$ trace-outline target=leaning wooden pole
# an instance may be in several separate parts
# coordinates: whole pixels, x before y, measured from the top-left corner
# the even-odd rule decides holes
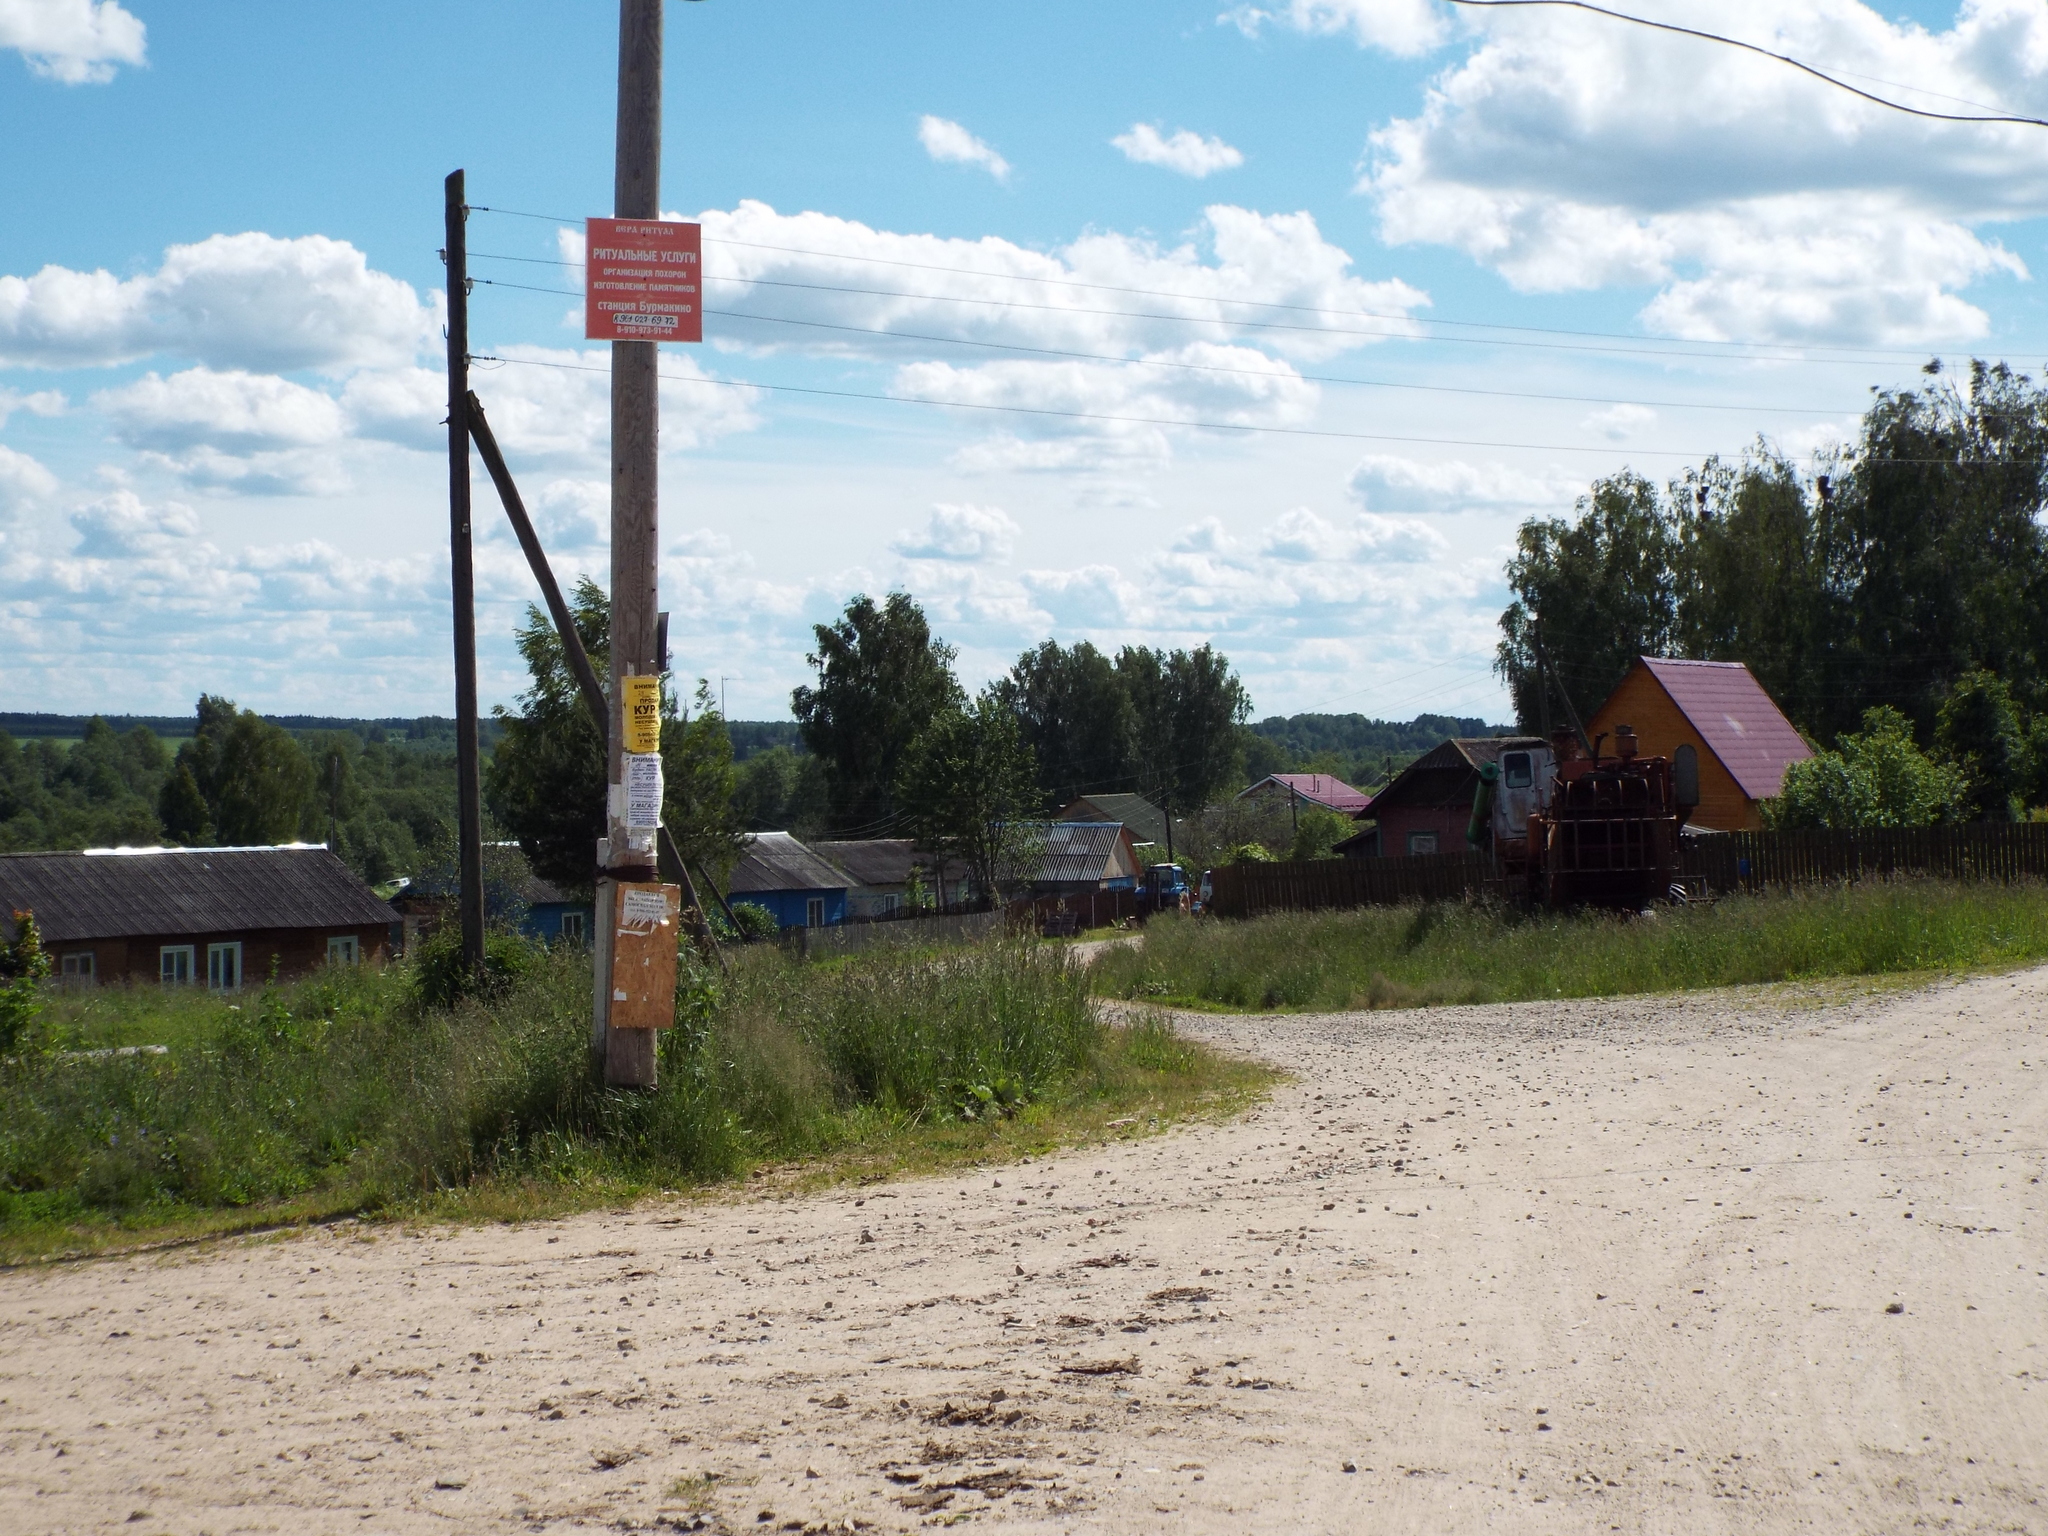
[[[630,692],[625,678],[658,676],[658,345],[654,340],[612,342],[611,699],[622,710]],[[593,1030],[606,1084],[652,1088],[656,1080],[655,1031],[645,1028],[610,1030],[612,905],[620,882],[652,882],[658,878],[654,838],[628,828],[623,730],[617,723],[608,733],[607,837],[604,842],[598,905],[600,944]],[[663,0],[621,0],[615,152],[614,217],[625,219],[659,219]]]
[[[459,917],[464,968],[480,970],[484,956],[484,925],[476,652],[469,451],[466,238],[466,207],[463,171],[459,169],[445,178],[445,200],[448,326],[447,337],[450,531],[458,791]]]

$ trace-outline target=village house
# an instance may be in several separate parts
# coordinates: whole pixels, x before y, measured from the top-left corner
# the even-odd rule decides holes
[[[906,914],[913,906],[913,875],[922,894],[924,909],[946,910],[965,905],[969,891],[968,869],[956,859],[942,860],[918,849],[912,839],[870,839],[866,840],[819,840],[807,845],[813,853],[848,876],[852,882],[847,891],[847,920],[852,921],[889,920]]]
[[[1693,829],[1727,832],[1762,828],[1761,802],[1779,795],[1787,767],[1812,756],[1812,750],[1743,663],[1711,662],[1641,657],[1585,726],[1596,746],[1609,751],[1618,726],[1633,727],[1643,755],[1671,757],[1681,745],[1692,745],[1698,754],[1700,803],[1688,822]]]
[[[1119,823],[1127,828],[1136,847],[1163,858],[1170,844],[1167,819],[1163,811],[1141,795],[1133,793],[1102,793],[1079,797],[1060,810],[1056,819],[1062,822]]]
[[[13,937],[16,912],[31,912],[62,981],[73,985],[133,981],[237,991],[249,980],[303,975],[326,965],[380,962],[389,956],[397,914],[324,846],[297,844],[274,847],[118,849],[0,855],[0,932]]]
[[[729,901],[736,906],[747,902],[768,911],[780,928],[816,928],[841,925],[848,919],[848,895],[855,883],[853,878],[785,831],[750,834],[730,878]]]
[[[1130,829],[1121,823],[1075,821],[1045,823],[1038,829],[1042,840],[1028,864],[1028,878],[1034,896],[1066,896],[1113,891],[1134,891],[1141,866]]]
[[[1237,799],[1263,805],[1286,805],[1297,813],[1312,806],[1332,811],[1348,817],[1356,817],[1372,797],[1329,774],[1270,774],[1239,793]]]
[[[1520,755],[1519,772],[1525,776],[1534,772],[1531,751],[1548,747],[1537,737],[1451,738],[1412,762],[1367,803],[1360,818],[1373,824],[1336,845],[1335,852],[1346,857],[1404,857],[1464,851],[1480,767],[1490,762],[1501,766],[1505,776],[1512,778],[1518,766],[1503,759]]]

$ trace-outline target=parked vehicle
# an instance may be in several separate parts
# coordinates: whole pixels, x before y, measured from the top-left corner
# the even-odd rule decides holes
[[[1142,918],[1163,911],[1188,911],[1192,894],[1186,873],[1178,864],[1160,863],[1149,866],[1144,872],[1138,886],[1138,915]]]

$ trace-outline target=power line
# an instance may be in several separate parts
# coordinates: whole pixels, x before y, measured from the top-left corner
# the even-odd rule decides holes
[[[705,315],[848,333],[893,340],[996,350],[1062,359],[1324,384],[1585,404],[1826,416],[1860,411],[1861,407],[1803,407],[1738,403],[1643,400],[1364,379],[1119,356],[968,338],[950,337],[706,307]],[[479,278],[475,283],[523,291],[582,298],[578,292]]]
[[[1545,444],[1427,437],[1115,414],[952,400],[678,374],[663,373],[658,376],[671,382],[981,412],[1258,435],[1570,453],[1594,453],[1705,460],[1718,454],[1636,447]],[[1948,467],[2042,468],[2048,461],[2022,458],[1929,458],[1865,457],[1859,464],[1851,452],[1850,471],[1882,465],[1925,465]],[[609,374],[609,367],[472,353],[470,361]]]
[[[704,280],[933,303],[977,304],[1054,313],[1340,336],[1534,348],[1624,356],[1666,356],[1705,359],[1728,357],[1765,361],[1833,364],[1841,359],[1812,355],[1835,352],[1850,357],[1923,358],[1923,348],[1881,348],[1825,343],[1800,348],[1784,343],[1690,341],[1686,348],[1747,349],[1739,351],[1683,350],[1626,334],[1443,319],[1437,317],[1291,304],[1157,290],[1111,288],[1107,285],[1074,285],[1207,304],[1238,304],[1300,312],[1385,320],[1406,327],[1441,326],[1625,342],[1624,347],[1587,347],[1482,336],[1448,336],[1409,329],[1385,330],[1128,310],[965,295],[930,294],[781,279],[706,273]],[[1008,281],[1066,282],[1061,279],[902,263],[959,275]],[[473,253],[491,259],[581,269],[582,264],[556,259]],[[882,259],[764,246],[824,260],[878,261]],[[748,244],[706,237],[706,244]],[[571,293],[567,290],[533,289],[537,291]]]
[[[1908,115],[1948,122],[2008,124],[2048,127],[2048,120],[2015,115],[1994,114],[1974,115],[1948,113],[1914,107],[1873,94],[1826,73],[1798,59],[1748,42],[1698,29],[1623,13],[1583,0],[1446,0],[1446,3],[1473,8],[1521,8],[1543,6],[1581,10],[1623,22],[1729,46],[1777,61],[1869,102]]]

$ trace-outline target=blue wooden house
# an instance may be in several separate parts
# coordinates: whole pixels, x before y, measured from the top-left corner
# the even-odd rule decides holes
[[[845,871],[823,858],[787,832],[763,832],[750,837],[732,874],[728,898],[733,904],[750,903],[771,913],[780,929],[838,926],[847,920],[848,894],[855,882]]]

